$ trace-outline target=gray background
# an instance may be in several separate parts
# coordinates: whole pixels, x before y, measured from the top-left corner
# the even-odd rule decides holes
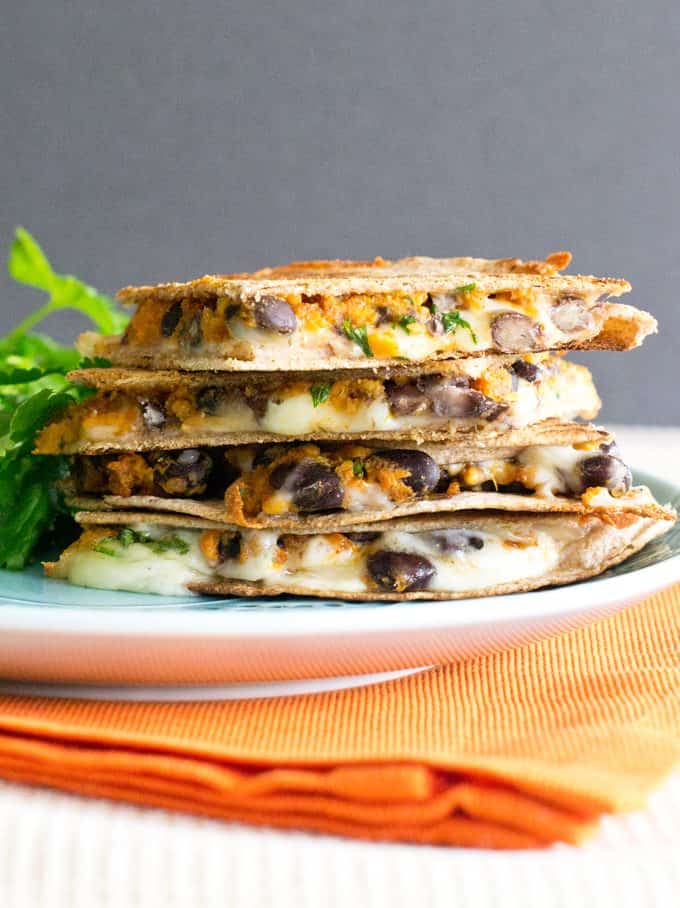
[[[0,56],[2,203],[0,207],[0,241],[6,245],[17,222],[33,230],[56,264],[111,292],[124,283],[167,280],[300,258],[419,254],[540,257],[555,249],[570,248],[577,271],[626,276],[635,286],[629,300],[659,316],[662,333],[638,352],[590,356],[610,421],[680,424],[676,335],[680,329],[678,236],[680,227],[679,80],[680,5],[672,0],[570,0],[421,0],[287,0],[275,2],[23,0],[4,9]],[[36,296],[2,276],[0,331],[35,304]],[[63,317],[54,332],[68,337],[79,325]]]

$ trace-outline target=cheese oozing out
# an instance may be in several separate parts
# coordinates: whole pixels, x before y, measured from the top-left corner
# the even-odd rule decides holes
[[[367,560],[372,553],[387,551],[421,556],[433,567],[432,575],[424,588],[434,591],[470,592],[538,576],[553,569],[559,560],[561,549],[571,534],[549,529],[519,531],[509,526],[479,530],[435,530],[424,532],[389,530],[368,541],[359,543],[340,533],[287,536],[274,531],[242,530],[238,535],[238,546],[218,558],[206,556],[205,533],[194,529],[179,530],[140,524],[126,530],[140,541],[120,543],[121,531],[117,528],[88,530],[48,570],[51,575],[81,586],[169,595],[186,595],[188,585],[226,579],[257,582],[263,587],[294,585],[297,589],[335,593],[379,590],[368,569]],[[174,547],[162,545],[169,538],[174,540]]]

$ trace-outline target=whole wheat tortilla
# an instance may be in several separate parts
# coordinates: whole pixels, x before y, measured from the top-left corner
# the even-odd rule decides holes
[[[568,513],[581,514],[626,512],[659,520],[673,520],[672,513],[658,505],[645,487],[637,487],[619,498],[613,498],[607,507],[589,507],[578,498],[542,498],[535,496],[496,492],[468,491],[449,496],[444,495],[422,500],[415,500],[392,504],[388,511],[380,510],[355,512],[341,511],[325,514],[244,517],[238,526],[254,529],[271,529],[294,532],[332,532],[339,528],[354,529],[357,524],[365,525],[394,518],[426,514],[492,510],[517,513]],[[82,510],[107,511],[136,509],[190,515],[226,525],[230,523],[230,515],[222,501],[217,501],[149,496],[123,496],[106,495],[101,497],[74,496],[67,499],[68,505]]]
[[[375,439],[366,435],[345,437],[334,435],[320,442],[321,450],[331,450],[349,442],[373,449],[394,449],[415,448],[428,454],[439,464],[444,465],[512,457],[528,446],[558,446],[588,444],[595,446],[613,441],[612,434],[603,428],[587,423],[564,422],[557,420],[546,420],[534,425],[497,433],[473,432],[461,433],[442,441],[419,440],[411,430],[406,435],[407,444],[403,444],[402,433],[394,432],[381,433],[388,437]],[[300,441],[314,440],[304,437],[276,436],[269,447],[291,448],[296,446]],[[182,436],[183,447],[199,448],[203,445],[197,440],[200,436]],[[166,439],[158,438],[152,448],[134,448],[135,451],[146,450],[162,451],[167,450]],[[92,452],[80,449],[81,456],[89,456]],[[250,433],[241,433],[238,438],[247,437]]]
[[[205,300],[220,296],[257,298],[266,295],[289,294],[342,296],[348,294],[370,294],[383,292],[428,293],[443,293],[454,287],[474,282],[486,294],[527,288],[560,293],[618,296],[630,291],[630,284],[626,280],[589,276],[556,274],[557,269],[548,262],[522,262],[518,259],[493,260],[469,258],[448,258],[411,257],[393,261],[378,259],[372,262],[308,262],[263,269],[252,274],[208,275],[191,281],[122,288],[117,295],[120,302],[133,305],[152,300],[165,304],[184,299]]]
[[[328,370],[306,371],[286,370],[285,374],[280,371],[253,371],[246,375],[226,371],[186,372],[174,368],[157,370],[150,369],[118,368],[114,366],[76,369],[67,374],[71,381],[104,391],[113,390],[134,393],[150,393],[154,391],[171,391],[179,388],[191,390],[209,385],[221,388],[247,385],[252,388],[278,387],[283,383],[329,381]],[[353,367],[341,376],[342,380],[378,379],[383,380],[430,374],[457,375],[475,378],[489,367],[511,366],[522,354],[511,354],[474,357],[470,359],[451,359],[434,362],[416,362],[373,360],[355,362]],[[533,361],[539,363],[552,361],[552,355],[547,352],[533,357]]]
[[[432,443],[454,443],[462,449],[468,445],[480,444],[504,447],[524,447],[534,444],[546,444],[583,443],[596,440],[602,431],[587,423],[577,423],[552,418],[533,424],[516,428],[509,428],[491,423],[482,428],[478,426],[457,426],[453,423],[437,427],[414,427],[395,430],[365,430],[354,433],[343,433],[319,431],[293,436],[257,431],[235,432],[180,432],[173,434],[168,432],[147,430],[129,433],[121,438],[95,442],[80,440],[62,446],[58,452],[41,446],[41,435],[36,442],[36,453],[51,454],[57,453],[91,455],[121,451],[139,452],[204,447],[229,447],[241,445],[304,442],[379,442],[381,446],[416,447]],[[586,419],[596,415],[598,408],[586,409],[580,414]]]

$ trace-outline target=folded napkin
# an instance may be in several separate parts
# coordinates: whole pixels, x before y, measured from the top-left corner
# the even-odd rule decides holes
[[[680,757],[680,585],[607,619],[544,641],[469,660],[377,686],[300,697],[244,701],[160,704],[118,703],[14,697],[0,698],[0,777],[66,790],[251,823],[314,830],[369,839],[504,848],[542,846],[558,841],[578,843],[590,834],[602,813],[639,808]]]

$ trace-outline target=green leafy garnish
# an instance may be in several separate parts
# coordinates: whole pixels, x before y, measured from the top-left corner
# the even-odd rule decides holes
[[[366,326],[353,326],[349,320],[345,319],[343,323],[343,330],[348,339],[356,343],[362,350],[367,357],[373,357],[373,353],[369,344]]]
[[[48,302],[27,317],[5,338],[4,343],[11,345],[14,340],[27,332],[48,315],[61,309],[74,309],[89,317],[101,333],[114,334],[122,332],[127,324],[128,318],[109,297],[100,293],[74,276],[56,273],[40,246],[28,231],[18,227],[11,245],[7,264],[10,275],[17,281],[44,291],[50,296]]]
[[[314,408],[315,408],[322,404],[326,403],[329,397],[331,389],[331,385],[324,383],[318,383],[311,386],[310,391]]]
[[[353,460],[353,473],[355,477],[363,477],[367,474],[363,462],[358,457]]]
[[[474,343],[477,344],[477,337],[469,322],[463,318],[458,310],[452,310],[441,314],[442,324],[446,333],[454,333],[459,327],[468,330]]]
[[[410,334],[410,325],[414,324],[417,320],[415,316],[411,315],[405,315],[400,318],[398,323],[401,328],[406,332],[404,333]]]
[[[474,291],[476,288],[476,283],[468,283],[470,284],[463,285],[455,288],[454,293],[456,294],[467,293]]]
[[[58,526],[60,547],[75,536],[75,526],[56,484],[68,474],[68,462],[65,456],[45,456],[32,454],[37,435],[47,422],[69,404],[83,400],[93,393],[90,389],[71,383],[65,375],[74,368],[106,365],[105,361],[84,361],[74,348],[60,345],[45,335],[31,333],[30,329],[52,312],[73,308],[89,317],[96,329],[105,333],[117,333],[124,328],[127,318],[110,299],[72,276],[57,274],[34,238],[25,229],[17,228],[10,250],[7,269],[17,282],[46,291],[49,300],[24,319],[0,341],[0,568],[21,569],[41,549],[53,542],[52,531]]]

